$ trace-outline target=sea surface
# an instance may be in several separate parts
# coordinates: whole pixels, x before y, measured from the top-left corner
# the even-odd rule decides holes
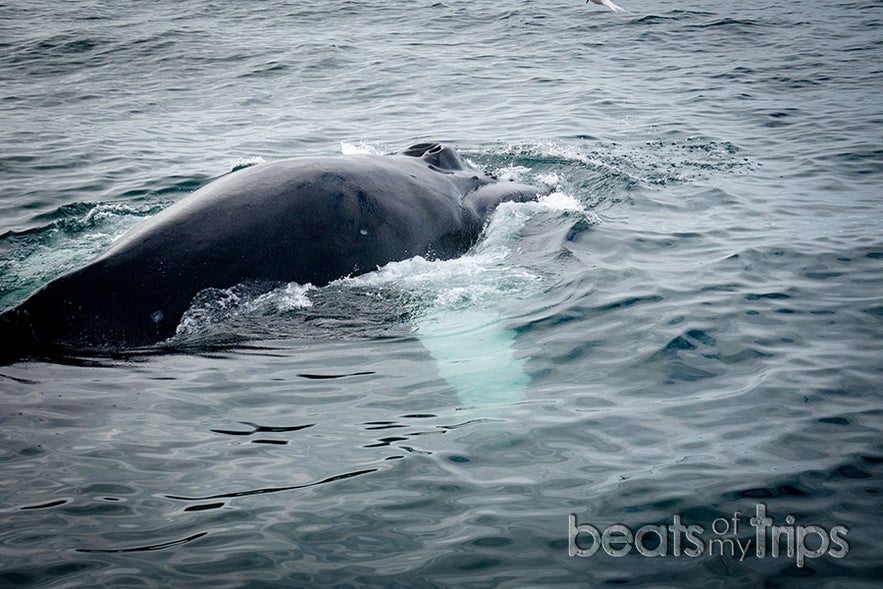
[[[478,245],[457,261],[407,260],[321,288],[293,284],[260,295],[242,287],[200,295],[171,344],[154,351],[19,361],[0,368],[0,588],[568,587],[880,587],[883,569],[883,1],[806,0],[802,2],[619,0],[623,14],[577,0],[412,0],[209,2],[204,0],[0,2],[0,308],[14,305],[48,280],[87,261],[128,229],[231,169],[305,155],[391,153],[423,140],[444,141],[485,172],[549,187],[550,197],[499,208]]]

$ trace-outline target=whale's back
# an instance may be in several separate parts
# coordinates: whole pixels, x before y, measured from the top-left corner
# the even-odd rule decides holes
[[[89,264],[52,281],[3,317],[11,336],[38,345],[113,348],[147,345],[170,337],[196,294],[207,287],[228,288],[245,281],[292,282],[321,286],[339,278],[371,271],[387,263],[419,255],[447,258],[461,254],[477,237],[481,227],[471,223],[464,227],[461,189],[448,174],[433,171],[421,160],[407,157],[355,156],[340,158],[310,158],[277,162],[235,172],[203,187],[130,231]]]

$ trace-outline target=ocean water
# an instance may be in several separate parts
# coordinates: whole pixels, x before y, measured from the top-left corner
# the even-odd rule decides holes
[[[150,2],[0,2],[0,307],[12,306],[46,281],[87,261],[129,228],[234,167],[305,155],[392,152],[421,140],[444,140],[484,170],[553,189],[542,201],[500,207],[480,243],[460,259],[443,262],[415,258],[319,289],[295,284],[259,295],[243,288],[206,293],[195,302],[173,346],[156,353],[23,360],[0,369],[0,587],[22,587],[878,587],[883,574],[883,360],[883,1],[692,2],[621,0],[622,14],[576,0],[536,1]]]

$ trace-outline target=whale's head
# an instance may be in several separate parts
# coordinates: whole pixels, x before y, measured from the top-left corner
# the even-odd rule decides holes
[[[421,159],[428,164],[431,168],[442,172],[451,173],[461,171],[472,170],[471,166],[464,162],[455,149],[440,143],[432,142],[415,144],[409,147],[400,152],[399,155],[408,156]]]

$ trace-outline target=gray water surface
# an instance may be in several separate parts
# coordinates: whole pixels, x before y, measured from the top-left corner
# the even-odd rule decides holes
[[[317,290],[294,284],[266,294],[243,289],[205,294],[175,346],[157,353],[21,361],[0,370],[0,585],[7,587],[728,587],[877,587],[883,574],[881,499],[883,343],[882,2],[685,2],[621,0],[625,15],[578,1],[313,2],[210,3],[189,1],[139,3],[75,1],[0,3],[0,304],[9,307],[53,277],[88,260],[124,231],[233,167],[304,155],[394,151],[421,140],[446,141],[487,172],[552,187],[552,197],[499,210],[479,245],[458,261],[411,260]],[[648,533],[641,547],[615,558],[602,547],[589,557],[570,556],[569,517],[597,528],[701,525],[702,555],[675,554],[674,535]],[[777,554],[728,550],[757,538],[750,522],[761,505],[778,526],[825,530],[805,537],[803,559],[787,554],[787,533]],[[595,546],[584,526],[575,546]]]

